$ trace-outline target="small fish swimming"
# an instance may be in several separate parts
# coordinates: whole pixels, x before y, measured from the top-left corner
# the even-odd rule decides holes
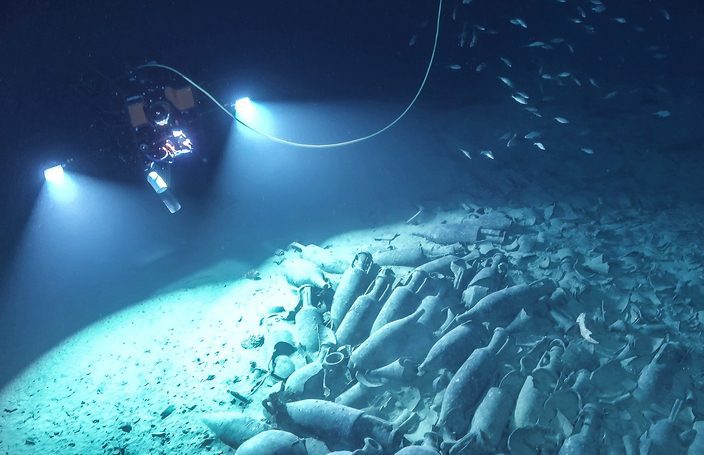
[[[581,148],[580,150],[584,153],[588,155],[593,155],[594,153],[593,149],[589,148]]]
[[[671,18],[670,14],[669,13],[666,9],[661,9],[661,12],[664,18],[669,21]]]
[[[625,24],[627,22],[625,18],[621,17],[618,17],[611,19],[618,23],[621,24]]]
[[[564,124],[568,124],[569,122],[566,118],[557,116],[559,117],[553,117],[555,118],[553,119],[559,123]]]
[[[510,148],[516,145],[516,141],[517,135],[516,133],[513,133],[511,137],[508,140],[505,147]]]
[[[545,151],[546,149],[544,145],[540,142],[534,142],[533,144],[538,148],[541,150]]]
[[[484,156],[490,159],[494,160],[495,158],[492,151],[490,150],[481,150],[479,153]]]
[[[528,100],[525,98],[516,93],[516,94],[511,95],[511,96],[514,100],[520,104],[525,105],[528,103]]]
[[[454,70],[459,70],[463,67],[459,64],[452,64],[448,66],[449,69]]]
[[[485,69],[487,65],[486,62],[483,62],[479,64],[475,67],[475,71],[477,72],[481,72],[484,68]]]
[[[606,100],[613,98],[617,95],[618,91],[612,91],[608,93],[602,98]]]
[[[415,34],[410,38],[408,46],[414,46],[416,44],[417,38],[417,34]]]
[[[499,76],[499,79],[506,85],[511,88],[514,88],[514,86],[512,82],[509,78],[501,76]]]
[[[571,73],[569,72],[561,72],[556,76],[563,78],[570,77],[571,75]]]
[[[539,113],[537,108],[531,106],[527,106],[523,108],[532,114],[537,117],[542,118],[542,114]]]
[[[542,136],[542,133],[538,131],[532,131],[524,135],[524,139],[526,139],[530,140],[538,138]]]
[[[654,113],[652,114],[660,118],[666,118],[671,116],[671,115],[670,111],[666,110],[661,110]]]
[[[472,157],[469,151],[465,150],[466,149],[459,148],[459,150],[466,158],[471,159],[472,159]]]
[[[514,18],[510,20],[510,22],[511,24],[519,26],[526,29],[528,28],[526,22],[523,20],[519,18]]]
[[[473,30],[472,34],[472,38],[469,44],[470,49],[471,48],[475,47],[477,43],[478,37],[476,30]]]
[[[545,43],[542,41],[535,41],[528,44],[523,46],[523,47],[527,47],[531,48],[534,47],[541,47],[545,46]]]
[[[594,78],[589,78],[589,81],[591,85],[597,88],[601,88],[598,84]]]
[[[499,57],[502,62],[508,67],[511,68],[512,66],[511,62],[506,58],[502,57]]]
[[[592,11],[596,13],[601,13],[605,11],[606,11],[606,7],[604,5],[600,4],[592,8]]]

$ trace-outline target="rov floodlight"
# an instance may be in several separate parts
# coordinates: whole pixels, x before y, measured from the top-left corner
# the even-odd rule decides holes
[[[237,100],[234,105],[235,109],[237,115],[245,118],[251,116],[254,110],[254,105],[249,97],[245,97]]]
[[[64,171],[63,166],[57,165],[44,170],[44,176],[47,181],[53,183],[60,183],[64,181]]]
[[[147,180],[157,194],[160,194],[166,191],[168,187],[166,181],[155,171],[150,171],[147,176]]]

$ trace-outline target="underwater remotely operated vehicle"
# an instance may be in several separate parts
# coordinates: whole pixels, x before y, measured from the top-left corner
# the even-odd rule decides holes
[[[195,100],[190,86],[176,87],[143,83],[141,93],[126,98],[126,108],[138,152],[141,156],[145,178],[173,214],[181,208],[180,204],[169,188],[168,183],[171,178],[171,170],[176,162],[195,152],[194,144],[189,136],[196,108]]]
[[[276,143],[303,148],[336,148],[358,143],[374,138],[393,127],[411,110],[424,88],[434,61],[438,43],[442,6],[442,0],[438,0],[438,4],[433,47],[424,75],[417,91],[403,111],[394,119],[384,126],[368,134],[342,141],[329,143],[303,143],[282,138],[260,130],[248,123],[240,113],[252,109],[253,103],[246,97],[231,105],[224,104],[185,74],[170,66],[154,62],[150,62],[139,66],[129,73],[130,89],[124,93],[124,107],[129,120],[133,145],[125,154],[124,141],[119,141],[119,150],[113,155],[127,166],[130,175],[134,175],[134,168],[140,168],[143,176],[171,213],[179,212],[181,205],[171,189],[172,171],[191,156],[199,153],[194,140],[198,114],[198,103],[194,96],[194,88],[240,125]],[[75,160],[71,158],[63,163],[46,168],[44,172],[45,179],[50,182],[57,182],[63,179],[63,168]],[[177,83],[172,79],[158,79],[143,69],[167,70],[161,74],[176,75],[182,83]],[[208,162],[207,157],[200,157],[203,163]]]

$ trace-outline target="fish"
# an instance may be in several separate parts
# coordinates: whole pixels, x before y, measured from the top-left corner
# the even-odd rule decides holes
[[[472,157],[469,151],[465,150],[466,149],[459,148],[459,150],[466,158],[471,159],[472,159]]]
[[[617,18],[613,18],[612,20],[620,24],[625,24],[627,22],[625,18],[621,17],[615,17]]]
[[[538,131],[532,131],[524,135],[524,139],[526,139],[530,140],[538,138],[542,136],[542,133]]]
[[[607,10],[605,6],[600,4],[592,8],[592,11],[596,13],[601,13]]]
[[[490,159],[494,160],[495,158],[492,151],[490,150],[481,150],[479,153],[484,156]]]
[[[410,38],[408,46],[414,46],[416,44],[417,38],[417,34],[415,34]]]
[[[577,78],[574,76],[570,76],[571,80],[578,86],[581,87],[582,85],[581,81]]]
[[[472,48],[476,46],[478,38],[478,36],[475,29],[472,33],[472,38],[469,44],[469,47]]]
[[[528,102],[529,101],[525,98],[517,94],[510,95],[514,100],[520,104],[526,105]]]
[[[669,21],[671,18],[670,14],[669,13],[666,9],[661,9],[661,12],[664,18]]]
[[[567,43],[564,44],[568,47],[568,48],[570,52],[570,53],[574,53],[574,48],[571,44]]]
[[[589,81],[591,85],[597,88],[601,88],[600,87],[594,78],[589,78]]]
[[[545,43],[542,41],[535,41],[528,44],[523,46],[523,47],[527,47],[531,48],[534,47],[541,47],[545,46]]]
[[[605,100],[613,98],[617,95],[618,91],[612,91],[608,93],[602,98],[605,99]]]
[[[462,68],[463,67],[459,64],[452,64],[448,66],[449,69],[454,70],[458,70]]]
[[[593,149],[589,148],[581,148],[580,150],[584,153],[588,155],[593,155],[594,153]]]
[[[499,57],[502,62],[508,67],[511,68],[512,66],[511,62],[506,58],[502,57]]]
[[[519,91],[517,91],[516,94],[526,99],[528,99],[531,97],[526,94],[526,93]]]
[[[542,118],[542,114],[539,113],[537,108],[529,106],[523,108],[532,114],[537,117]]]
[[[475,67],[475,71],[477,72],[481,72],[484,68],[485,69],[487,65],[486,62],[483,62],[479,64]]]
[[[500,140],[504,141],[509,139],[512,135],[512,134],[516,134],[511,132],[507,132],[505,133],[499,137],[499,141]]]
[[[599,342],[592,338],[592,331],[587,328],[585,323],[586,313],[580,313],[577,318],[576,321],[578,325],[580,333],[583,339],[590,343],[594,344],[598,344]]]
[[[509,78],[501,76],[499,76],[499,79],[506,85],[511,88],[514,88],[514,86],[512,82]]]
[[[508,140],[505,147],[510,148],[516,145],[515,139],[517,138],[517,134],[515,133],[513,133],[513,134]]]
[[[544,145],[540,142],[534,142],[533,144],[538,148],[541,150],[545,151],[546,149]]]
[[[511,24],[519,26],[526,29],[528,28],[526,22],[523,20],[519,18],[514,18],[510,20],[510,22]]]
[[[569,72],[561,72],[556,76],[563,78],[570,77],[571,75],[571,73]]]
[[[576,24],[580,24],[582,21],[582,19],[580,18],[570,18],[570,20]]]
[[[545,73],[541,75],[541,78],[547,80],[552,80],[553,78],[554,77],[546,73]]]
[[[568,124],[569,122],[566,118],[557,116],[559,117],[553,117],[555,118],[553,119],[559,123],[564,124]]]
[[[671,115],[670,111],[666,110],[660,110],[652,114],[660,118],[666,118],[671,116]]]
[[[587,18],[586,13],[582,7],[578,6],[577,5],[577,10],[578,12],[582,18]]]

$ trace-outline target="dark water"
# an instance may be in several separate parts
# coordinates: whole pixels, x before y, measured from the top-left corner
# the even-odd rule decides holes
[[[700,31],[704,6],[692,1],[444,1],[436,56],[425,89],[408,115],[393,129],[367,142],[330,150],[298,149],[265,141],[238,127],[199,93],[198,148],[209,163],[185,163],[176,177],[183,210],[171,216],[140,178],[118,160],[133,148],[122,110],[129,69],[152,59],[183,71],[225,103],[247,94],[270,109],[278,135],[304,142],[333,142],[368,134],[395,118],[419,88],[433,45],[438,3],[417,1],[235,2],[125,2],[113,5],[40,1],[7,7],[0,23],[1,88],[4,180],[1,202],[3,296],[0,308],[0,384],[6,384],[61,340],[181,279],[229,258],[254,268],[291,241],[316,242],[347,231],[406,220],[418,206],[456,211],[466,201],[485,207],[542,208],[558,200],[591,214],[568,228],[581,236],[598,235],[596,225],[621,223],[628,235],[618,253],[637,244],[643,225],[676,245],[659,259],[679,263],[676,275],[688,273],[686,307],[695,315],[700,310],[702,173],[703,72],[704,39]],[[78,192],[69,207],[54,199],[40,175],[47,161],[73,158]],[[678,422],[681,433],[701,418],[691,396]],[[671,328],[648,339],[680,341]],[[693,378],[688,397],[699,389],[699,378]],[[675,303],[684,292],[678,287],[669,297]],[[602,206],[610,222],[596,216]],[[544,248],[556,252],[562,245],[554,243]],[[150,68],[152,77],[170,77]]]

